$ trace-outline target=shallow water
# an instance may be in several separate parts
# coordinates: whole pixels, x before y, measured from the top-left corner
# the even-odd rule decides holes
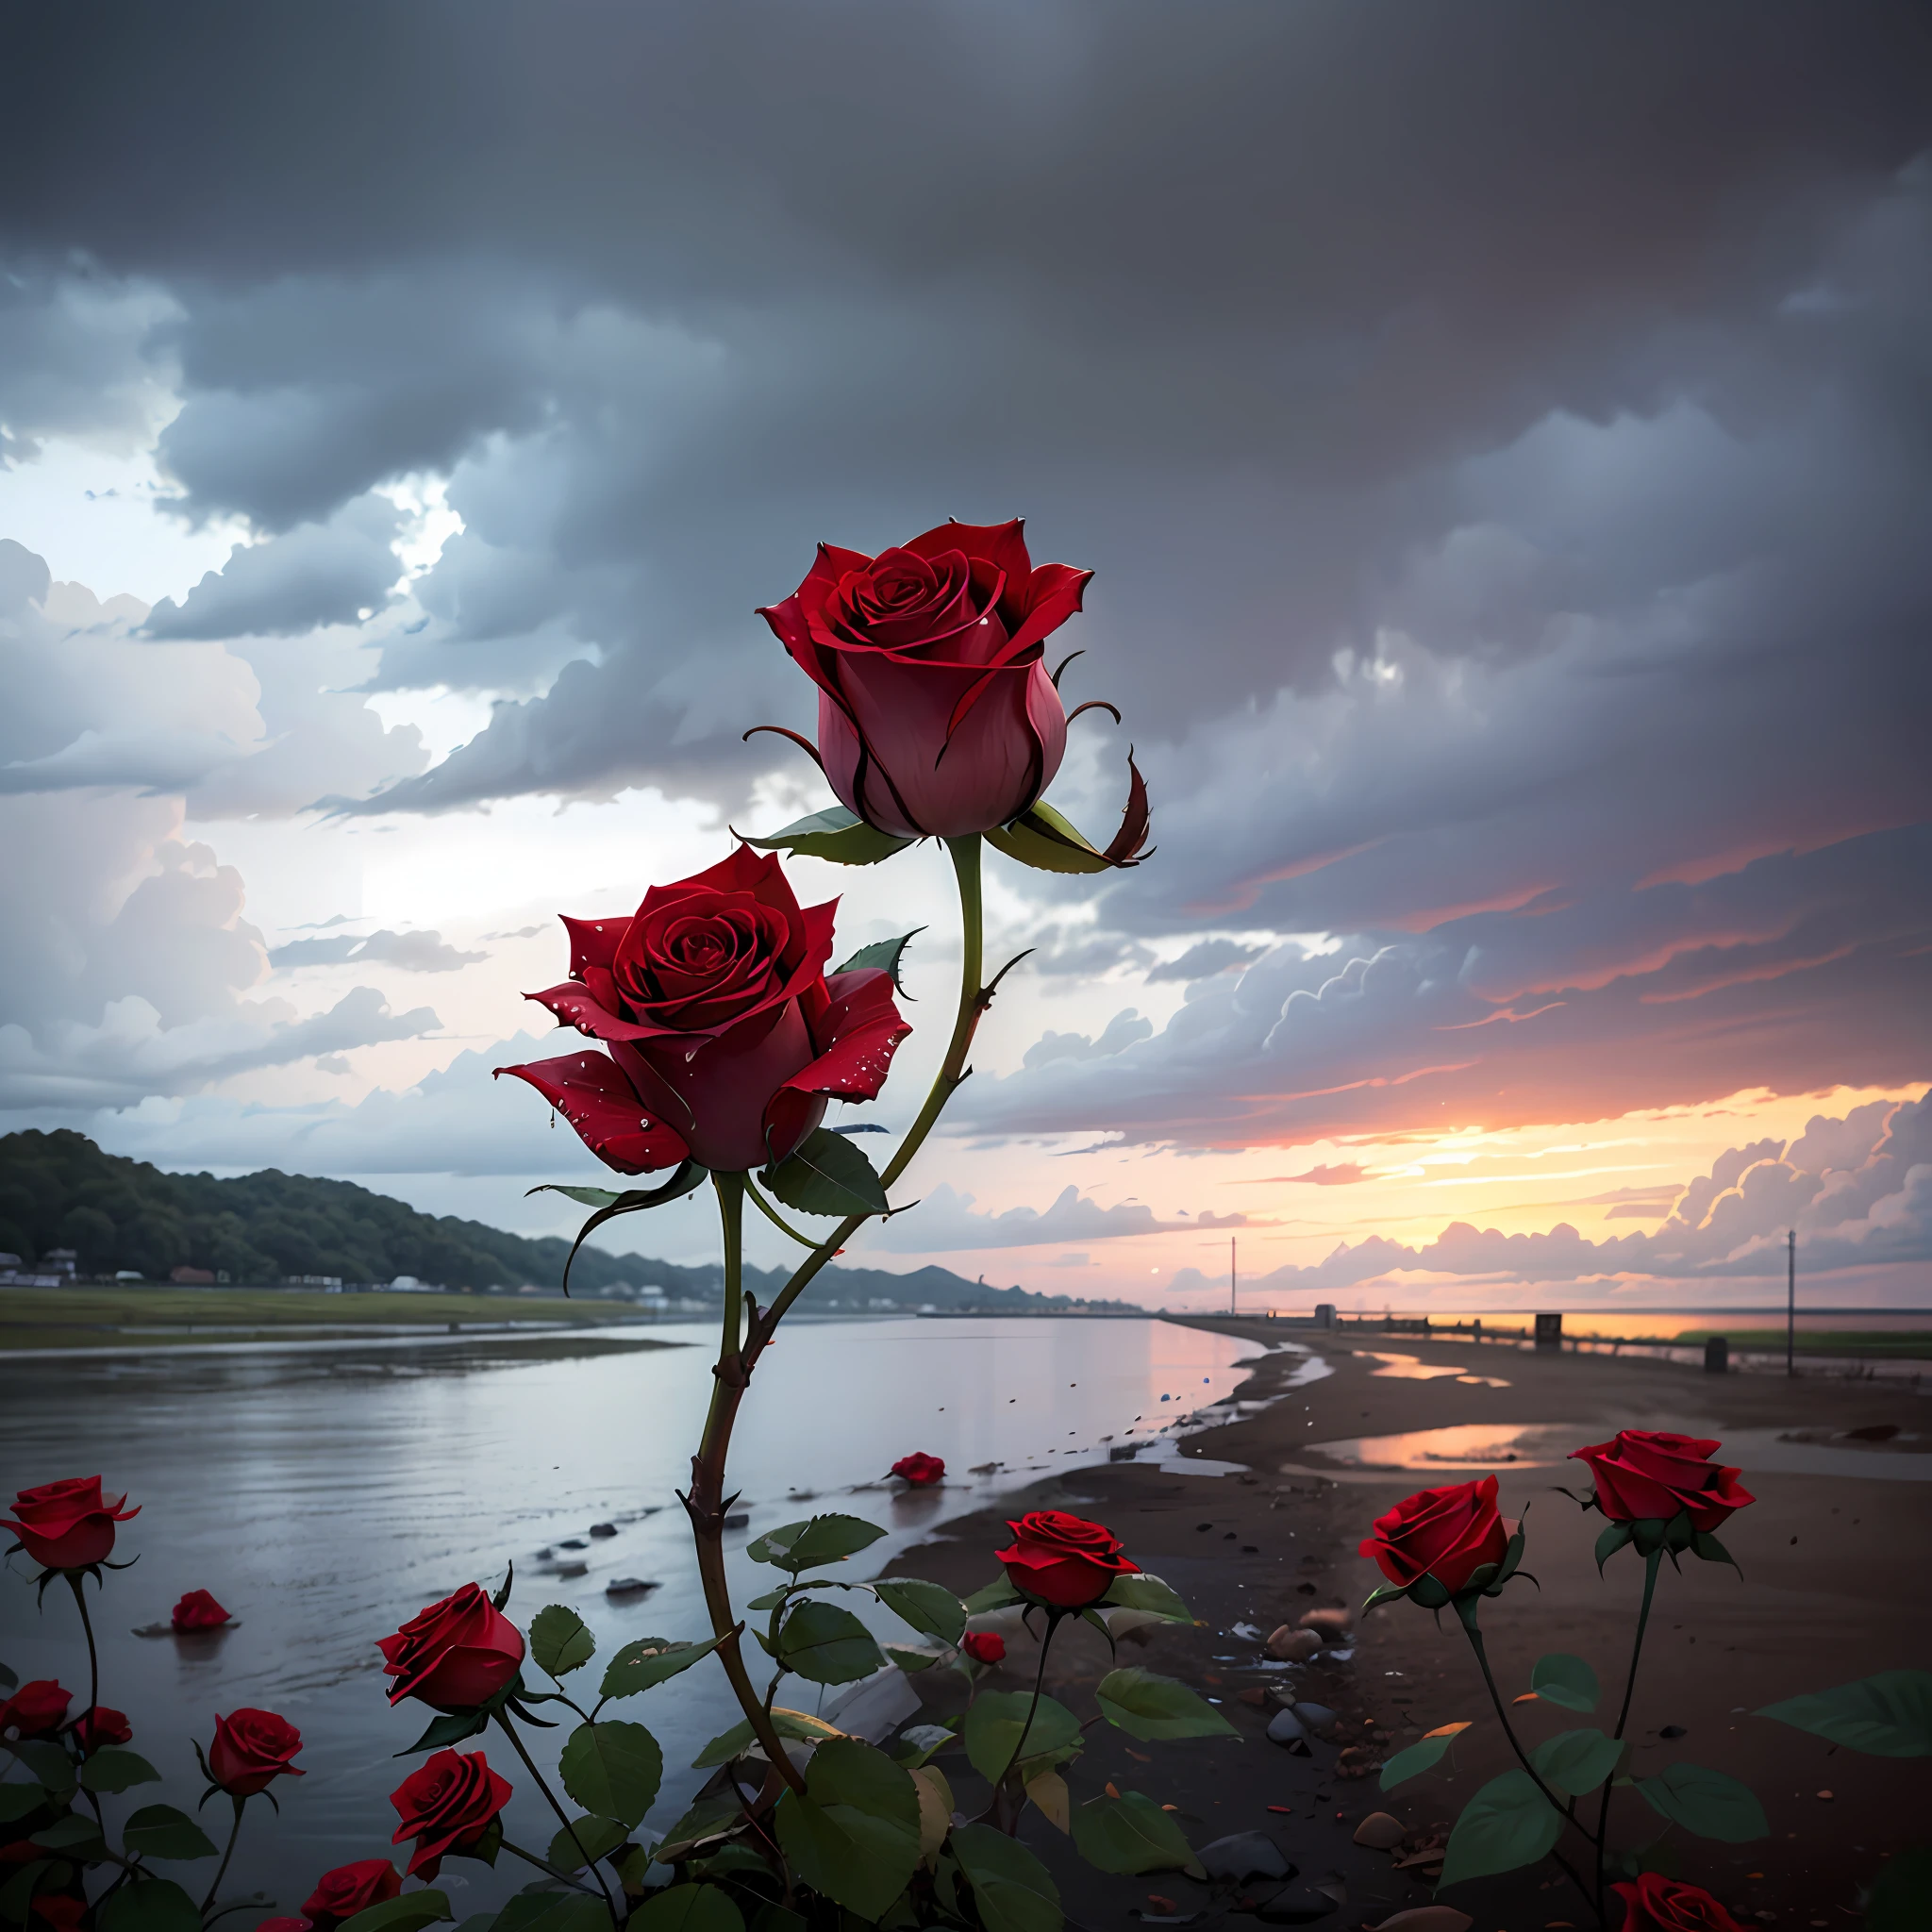
[[[256,1804],[225,1897],[262,1888],[292,1909],[323,1869],[384,1850],[395,1822],[386,1795],[419,1760],[394,1762],[431,1713],[385,1706],[375,1638],[471,1577],[491,1581],[518,1565],[510,1612],[521,1624],[548,1601],[576,1607],[599,1634],[601,1657],[638,1635],[708,1635],[675,1489],[684,1480],[710,1391],[711,1330],[654,1324],[637,1336],[688,1346],[616,1352],[613,1333],[515,1342],[493,1339],[426,1348],[285,1348],[0,1363],[0,1484],[5,1491],[95,1470],[144,1511],[123,1529],[116,1557],[140,1557],[91,1600],[103,1650],[102,1703],[129,1711],[138,1748],[168,1775],[116,1801],[125,1810],[161,1799],[192,1809],[200,1790],[187,1739],[209,1737],[213,1713],[246,1705],[279,1710],[304,1732],[306,1778],[282,1781],[280,1819]],[[731,1457],[749,1526],[728,1536],[739,1603],[778,1578],[741,1554],[750,1537],[818,1508],[860,1514],[890,1531],[851,1568],[868,1576],[908,1542],[1054,1467],[1078,1468],[1135,1441],[1170,1455],[1182,1418],[1229,1394],[1255,1346],[1158,1321],[909,1320],[790,1324],[759,1371]],[[670,1824],[696,1779],[679,1769],[736,1716],[716,1666],[703,1665],[609,1713],[650,1725],[671,1768],[654,1823]],[[20,1674],[82,1686],[85,1666],[70,1599],[54,1590],[37,1613],[26,1558],[15,1556],[0,1577],[0,1656]],[[240,1624],[195,1640],[137,1638],[189,1588],[210,1589]],[[513,1860],[495,1874],[461,1860],[444,1869],[458,1917],[514,1889]],[[944,1457],[947,1484],[913,1495],[863,1488],[912,1449]],[[527,1791],[511,1804],[511,1837],[541,1851],[556,1825]],[[613,1605],[603,1591],[618,1575],[658,1581],[650,1595]],[[516,1785],[527,1782],[499,1736],[480,1742]],[[811,1708],[818,1688],[791,1679],[780,1700]],[[586,1562],[584,1576],[557,1578],[558,1560]],[[615,1524],[615,1538],[589,1539],[595,1523]]]

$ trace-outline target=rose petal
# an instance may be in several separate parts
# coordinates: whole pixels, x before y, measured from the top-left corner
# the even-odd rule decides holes
[[[585,1052],[545,1061],[494,1069],[495,1074],[510,1074],[537,1089],[562,1114],[598,1158],[621,1173],[636,1174],[676,1164],[689,1157],[684,1139],[660,1120],[645,1114],[633,1089],[621,1069],[606,1056]]]

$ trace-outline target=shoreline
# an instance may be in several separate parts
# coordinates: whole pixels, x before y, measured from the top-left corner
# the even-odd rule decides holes
[[[1927,1836],[1906,1768],[1748,1714],[1761,1705],[1888,1669],[1924,1666],[1924,1605],[1932,1590],[1932,1485],[1893,1475],[1932,1476],[1932,1407],[1896,1380],[1724,1376],[1624,1354],[1497,1352],[1472,1387],[1470,1347],[1412,1335],[1344,1337],[1236,1317],[1166,1319],[1261,1343],[1287,1341],[1324,1357],[1332,1374],[1284,1391],[1296,1354],[1267,1354],[1229,1399],[1230,1418],[1189,1428],[1174,1457],[1157,1468],[1128,1461],[1061,1471],[907,1550],[888,1567],[971,1591],[991,1578],[1007,1515],[1057,1507],[1108,1523],[1137,1558],[1178,1589],[1200,1622],[1122,1645],[1121,1662],[1144,1663],[1220,1698],[1241,1743],[1197,1740],[1131,1750],[1120,1733],[1099,1726],[1068,1778],[1077,1802],[1108,1780],[1173,1805],[1195,1847],[1236,1830],[1268,1832],[1309,1881],[1343,1894],[1321,1924],[1352,1928],[1430,1900],[1429,1889],[1352,1840],[1368,1812],[1389,1811],[1416,1838],[1448,1824],[1466,1797],[1510,1760],[1461,1633],[1402,1603],[1375,1611],[1358,1629],[1354,1649],[1284,1671],[1262,1657],[1261,1638],[1312,1607],[1357,1608],[1381,1576],[1356,1550],[1374,1520],[1407,1493],[1483,1474],[1477,1465],[1404,1469],[1324,1467],[1312,1446],[1471,1425],[1497,1433],[1558,1425],[1577,1446],[1627,1426],[1779,1440],[1833,1456],[1831,1474],[1743,1467],[1755,1501],[1724,1533],[1744,1573],[1690,1561],[1662,1585],[1630,1723],[1638,1776],[1682,1757],[1742,1777],[1764,1802],[1773,1836],[1737,1846],[1671,1833],[1681,1875],[1706,1885],[1742,1920],[1778,1927],[1843,1920],[1885,1859]],[[1591,1658],[1605,1686],[1620,1691],[1641,1566],[1625,1556],[1599,1579],[1591,1551],[1602,1520],[1552,1491],[1565,1471],[1538,1461],[1494,1465],[1509,1514],[1529,1507],[1526,1567],[1541,1581],[1484,1604],[1484,1628],[1505,1697],[1525,1690],[1535,1657],[1557,1649]],[[1211,1893],[1177,1873],[1129,1880],[1094,1874],[1032,1813],[1022,1836],[1053,1870],[1073,1914],[1204,1910]],[[1542,1867],[1450,1889],[1441,1903],[1478,1915],[1478,1932],[1595,1923],[1586,1903]],[[1338,1730],[1301,1758],[1264,1739],[1269,1711],[1242,1699],[1284,1676],[1340,1714]],[[1384,1794],[1373,1767],[1438,1724],[1471,1720],[1453,1779],[1434,1773]],[[1070,1624],[1048,1662],[1047,1686],[1084,1717],[1108,1656],[1100,1639]],[[1008,1659],[987,1688],[1030,1684],[1038,1649],[1012,1619]],[[1645,1841],[1664,1826],[1628,1791],[1612,1813],[1620,1842]],[[936,1711],[962,1703],[965,1688],[908,1680]],[[1524,1726],[1531,1742],[1559,1725],[1534,1711]],[[1852,1429],[1893,1432],[1885,1442],[1844,1444]],[[1187,1473],[1206,1458],[1242,1467],[1224,1475]]]

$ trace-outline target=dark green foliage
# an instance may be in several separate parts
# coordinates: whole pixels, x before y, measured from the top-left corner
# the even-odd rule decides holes
[[[175,1173],[105,1153],[78,1132],[20,1132],[0,1138],[0,1248],[32,1261],[53,1247],[75,1247],[82,1274],[106,1275],[126,1269],[163,1283],[176,1265],[208,1270],[237,1284],[274,1285],[293,1274],[334,1275],[348,1283],[387,1283],[401,1274],[455,1289],[559,1288],[571,1243],[562,1238],[526,1240],[474,1221],[420,1214],[403,1202],[346,1182],[291,1175],[273,1169],[233,1179]],[[813,1306],[864,1306],[876,1297],[901,1307],[1042,1311],[1069,1306],[1068,1298],[990,1288],[932,1265],[908,1274],[832,1266],[811,1292]],[[585,1245],[571,1273],[574,1294],[593,1294],[618,1282],[658,1286],[675,1298],[718,1300],[723,1272],[717,1263],[690,1267]],[[766,1301],[783,1285],[787,1271],[746,1267],[745,1285]]]

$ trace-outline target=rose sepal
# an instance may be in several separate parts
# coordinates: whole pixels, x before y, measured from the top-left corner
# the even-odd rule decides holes
[[[1374,1589],[1365,1600],[1362,1608],[1363,1615],[1389,1603],[1408,1598],[1410,1590],[1407,1587],[1395,1585],[1384,1585]]]
[[[1145,846],[1150,818],[1146,785],[1129,753],[1130,791],[1119,831],[1106,848],[1097,847],[1053,807],[1040,800],[1006,825],[991,829],[984,835],[990,843],[1009,858],[1037,870],[1067,874],[1092,874],[1136,866],[1152,854]]]
[[[489,1700],[472,1709],[444,1712],[430,1723],[419,1739],[404,1751],[393,1754],[399,1757],[424,1751],[453,1747],[457,1743],[485,1731],[491,1719],[508,1713],[538,1727],[554,1728],[558,1725],[538,1717],[524,1707],[534,1695],[525,1690],[520,1668]],[[504,1587],[492,1599],[493,1607],[501,1610],[508,1600],[510,1580],[507,1577]]]
[[[668,1180],[655,1189],[617,1191],[556,1184],[541,1184],[526,1191],[526,1196],[541,1191],[558,1191],[596,1209],[579,1229],[566,1261],[561,1285],[567,1296],[570,1272],[577,1254],[589,1234],[612,1218],[659,1206],[691,1192],[709,1177],[709,1171],[688,1156],[677,1167]]]
[[[1707,1531],[1693,1531],[1690,1552],[1703,1560],[1727,1564],[1742,1575],[1741,1568],[1716,1536]]]
[[[1599,1536],[1595,1544],[1594,1553],[1601,1577],[1608,1558],[1634,1541],[1634,1525],[1629,1523],[1612,1523]],[[1585,1507],[1593,1507],[1593,1501]]]
[[[883,832],[840,804],[799,820],[764,839],[737,835],[743,842],[761,850],[783,850],[795,856],[810,857],[847,866],[868,866],[881,862],[917,841]]]

